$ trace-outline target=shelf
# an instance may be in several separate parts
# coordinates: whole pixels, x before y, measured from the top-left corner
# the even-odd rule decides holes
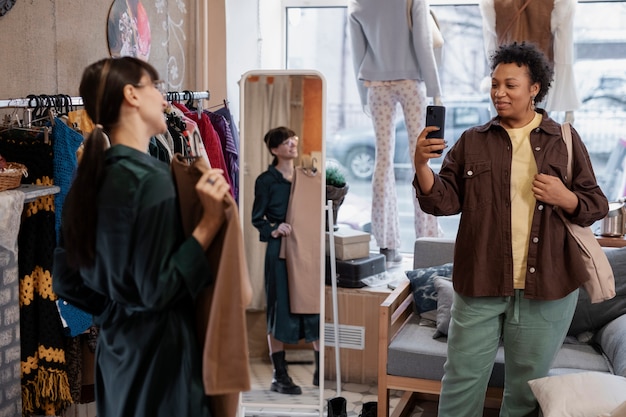
[[[33,201],[39,197],[56,194],[60,192],[60,186],[47,186],[28,184],[23,184],[18,188],[16,190],[24,192],[25,196],[25,200],[24,203],[27,203]]]
[[[598,241],[602,247],[613,247],[618,248],[626,246],[626,240],[623,236],[621,237],[611,237],[597,236]]]

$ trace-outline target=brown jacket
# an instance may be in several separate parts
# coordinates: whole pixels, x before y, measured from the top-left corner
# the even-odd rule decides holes
[[[203,350],[203,380],[205,393],[211,397],[213,415],[220,416],[233,417],[237,414],[239,393],[250,390],[250,375],[245,310],[251,299],[252,293],[244,251],[242,235],[237,206],[231,195],[227,193],[224,204],[225,221],[206,253],[211,265],[214,278],[213,285],[203,291],[196,301],[196,307],[198,331]],[[172,169],[176,183],[184,230],[187,235],[191,234],[202,214],[202,207],[195,190],[195,184],[205,170],[209,168],[204,159],[198,159],[189,166],[178,153],[172,161]]]
[[[508,135],[496,117],[485,125],[468,129],[446,155],[440,172],[429,195],[421,194],[417,181],[413,182],[422,211],[436,215],[461,214],[455,248],[453,279],[455,291],[466,296],[509,296],[514,295],[512,255],[510,178],[512,155],[512,146]],[[587,279],[578,247],[552,206],[537,200],[531,226],[524,294],[526,298],[545,300],[559,299],[576,289]],[[571,222],[587,227],[608,213],[608,201],[597,184],[587,151],[576,131],[572,129],[573,145],[572,154],[573,160],[572,191],[577,195],[579,202],[578,208],[570,217]],[[530,133],[530,144],[533,150],[538,172],[559,177],[565,182],[568,155],[559,125],[542,111],[542,123]]]

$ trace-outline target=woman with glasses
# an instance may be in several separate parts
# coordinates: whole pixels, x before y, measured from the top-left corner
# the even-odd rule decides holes
[[[255,197],[252,210],[252,223],[259,230],[260,240],[267,243],[265,262],[265,287],[266,291],[268,344],[271,358],[274,368],[273,378],[270,389],[275,392],[296,395],[301,394],[301,388],[295,384],[287,372],[287,364],[285,358],[284,344],[297,344],[302,338],[308,343],[312,342],[315,352],[315,369],[313,384],[319,386],[319,314],[293,314],[290,310],[290,301],[287,283],[288,273],[285,259],[280,259],[281,238],[292,234],[292,226],[285,222],[295,168],[294,161],[298,156],[298,138],[293,130],[285,127],[277,127],[268,131],[264,137],[264,141],[273,158],[271,165],[255,180]]]
[[[229,188],[219,170],[208,170],[195,185],[204,210],[203,216],[189,237],[184,236],[174,182],[169,166],[148,154],[150,137],[167,129],[163,111],[167,104],[159,88],[158,74],[152,66],[139,59],[124,57],[104,59],[86,67],[79,87],[85,108],[96,127],[85,141],[85,149],[73,183],[64,205],[61,244],[55,251],[53,289],[59,296],[94,316],[94,322],[100,329],[96,352],[95,386],[98,417],[141,416],[210,416],[208,398],[204,394],[201,376],[201,359],[194,318],[194,297],[212,281],[206,251],[223,221],[222,201]]]

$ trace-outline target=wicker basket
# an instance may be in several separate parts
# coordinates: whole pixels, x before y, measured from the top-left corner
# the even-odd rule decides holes
[[[20,186],[22,176],[27,176],[27,169],[25,165],[18,163],[11,162],[7,162],[6,168],[4,170],[0,170],[0,191],[2,191],[17,188]]]

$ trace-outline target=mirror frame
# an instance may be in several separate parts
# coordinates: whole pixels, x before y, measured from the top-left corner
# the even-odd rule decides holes
[[[239,164],[239,189],[243,190],[246,185],[246,162],[243,158],[245,154],[246,140],[247,133],[245,129],[245,84],[247,79],[252,76],[315,76],[321,80],[322,88],[321,130],[322,134],[321,142],[322,146],[321,152],[322,162],[317,164],[323,179],[320,189],[320,200],[322,204],[320,223],[320,240],[321,244],[320,251],[320,295],[319,364],[319,379],[318,402],[317,406],[306,404],[289,404],[288,400],[284,403],[252,403],[243,401],[243,395],[240,396],[239,412],[238,417],[246,416],[246,410],[250,410],[253,414],[261,409],[270,409],[274,410],[285,409],[291,410],[289,416],[315,416],[324,417],[325,405],[324,395],[325,365],[325,340],[324,336],[325,326],[325,270],[326,266],[325,257],[325,221],[327,213],[325,178],[326,143],[326,81],[323,75],[317,70],[251,70],[243,74],[239,82],[240,97],[239,134],[240,139],[239,148],[240,159]],[[239,192],[239,213],[243,231],[244,222],[250,220],[245,218],[244,207],[244,192]],[[249,136],[259,138],[259,132],[255,132]],[[292,411],[300,408],[303,412]]]

